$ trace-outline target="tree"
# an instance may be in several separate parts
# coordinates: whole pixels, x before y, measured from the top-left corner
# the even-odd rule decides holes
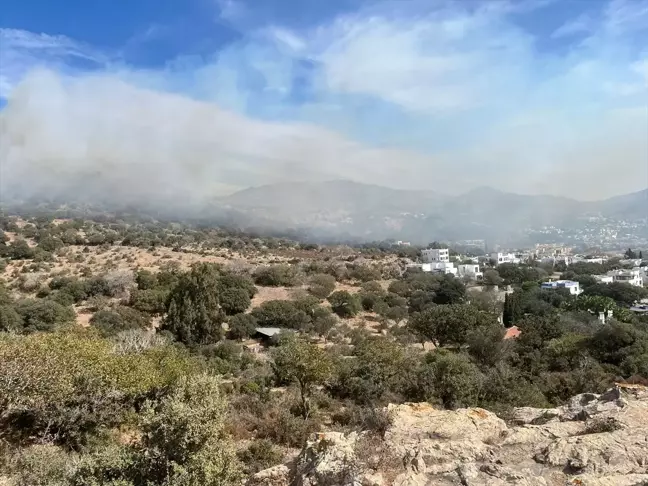
[[[435,293],[434,302],[437,304],[458,304],[464,301],[466,296],[466,289],[464,284],[458,279],[450,275],[446,275],[444,279],[441,282]]]
[[[135,278],[138,290],[150,290],[154,289],[157,285],[157,280],[156,275],[151,272],[147,270],[142,269],[137,271]]]
[[[253,298],[257,291],[257,289],[251,278],[246,275],[239,275],[226,271],[225,272],[221,272],[219,280],[219,288],[221,292],[231,288],[244,289],[247,293],[250,299]]]
[[[170,294],[167,315],[163,322],[162,329],[171,332],[179,342],[188,345],[198,345],[214,343],[221,339],[224,316],[219,304],[218,285],[219,274],[215,266],[203,263],[193,266],[191,271],[182,275]]]
[[[504,281],[497,270],[492,269],[484,271],[483,278],[482,282],[484,286],[497,286],[501,285]]]
[[[298,284],[298,277],[296,268],[291,265],[276,265],[261,267],[255,272],[255,283],[264,286],[286,286],[291,287]]]
[[[169,296],[169,291],[159,288],[153,288],[155,289],[133,290],[130,294],[129,305],[138,311],[154,315],[161,315],[165,313]]]
[[[17,313],[13,305],[9,304],[0,304],[0,332],[21,332],[24,325],[22,317]]]
[[[322,337],[326,337],[329,332],[334,328],[338,321],[337,317],[327,309],[322,307],[315,310],[313,317],[313,331]]]
[[[360,306],[359,299],[355,296],[344,290],[340,290],[332,293],[328,298],[328,300],[331,304],[332,310],[339,316],[344,318],[355,316],[360,310]]]
[[[438,346],[444,346],[449,344],[462,345],[466,343],[468,332],[479,327],[493,325],[495,321],[493,316],[478,310],[471,305],[463,304],[455,304],[451,305],[437,305],[412,316],[408,324],[413,333],[419,336],[422,341],[428,340],[433,342]]]
[[[332,375],[333,364],[328,354],[317,346],[295,337],[287,337],[272,353],[274,371],[280,381],[296,382],[299,388],[302,414],[304,419],[308,418],[310,411],[309,399],[313,386],[325,383]]]
[[[220,304],[226,315],[232,315],[241,313],[246,311],[252,303],[248,292],[246,289],[238,287],[228,287],[221,291],[219,296]]]
[[[60,326],[74,322],[76,317],[72,308],[68,306],[64,306],[54,301],[43,299],[24,299],[16,302],[15,307],[16,312],[21,316],[23,323],[23,332],[48,331]]]
[[[594,296],[586,295],[581,295],[576,298],[565,302],[564,308],[568,310],[576,310],[589,312],[597,316],[602,312],[606,318],[609,316],[611,311],[614,314],[617,309],[616,303],[612,298],[595,295]]]
[[[474,329],[468,332],[467,336],[468,352],[475,360],[485,366],[493,366],[501,360],[508,343],[504,340],[505,330],[500,324],[494,324],[490,326],[486,326]]]
[[[303,310],[299,310],[292,301],[280,300],[274,300],[265,302],[258,307],[254,308],[251,314],[257,319],[258,326],[263,327],[275,327],[300,330],[304,330],[310,325],[311,319]]]
[[[511,294],[507,293],[505,297],[503,309],[503,322],[506,327],[510,327],[514,325],[523,315],[523,311],[521,306],[521,302],[519,294],[516,291]]]
[[[637,258],[637,254],[630,248],[628,248],[624,255],[626,259],[635,259]]]
[[[355,359],[342,361],[338,381],[334,388],[341,397],[350,397],[361,404],[372,406],[389,392],[400,392],[404,387],[405,376],[414,369],[405,348],[398,343],[385,338],[376,337],[363,340],[356,345],[354,351]]]
[[[150,320],[137,310],[123,306],[118,306],[112,310],[101,310],[95,313],[90,320],[90,324],[97,329],[102,336],[106,337],[115,335],[123,331],[133,329],[146,329],[150,327]]]
[[[256,331],[257,321],[253,315],[240,313],[242,314],[236,314],[229,318],[228,322],[229,330],[228,334],[230,339],[246,339],[253,335]]]
[[[34,251],[28,244],[24,239],[17,239],[8,246],[8,256],[12,259],[17,260],[30,259],[34,257]]]
[[[334,277],[330,275],[324,274],[315,274],[310,278],[309,287],[309,292],[318,298],[323,299],[327,297],[335,289],[336,281]]]
[[[461,407],[473,406],[477,403],[479,396],[479,391],[484,378],[479,370],[465,353],[431,352],[429,356],[427,365],[423,368],[422,372],[426,377],[426,381],[432,384],[434,396],[438,397],[446,408],[454,409]]]
[[[583,295],[608,297],[617,302],[617,304],[629,307],[633,305],[636,302],[648,296],[648,290],[644,288],[630,285],[631,284],[617,282],[606,284],[599,284],[593,285],[584,290]]]

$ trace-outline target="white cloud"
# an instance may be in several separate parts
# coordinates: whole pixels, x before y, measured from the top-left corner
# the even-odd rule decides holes
[[[0,28],[0,98],[7,98],[11,90],[28,72],[36,67],[46,67],[59,70],[67,69],[71,60],[81,60],[99,65],[108,62],[108,56],[84,44],[61,35],[50,35],[43,33],[38,34],[22,30],[6,28]]]
[[[59,190],[80,189],[100,178],[111,193],[126,197],[154,197],[168,191],[186,198],[204,199],[216,193],[279,180],[348,178],[376,184],[459,193],[482,184],[517,192],[543,192],[592,199],[642,189],[648,180],[647,113],[645,103],[646,60],[620,34],[619,26],[630,21],[622,3],[610,8],[585,40],[560,53],[541,53],[536,39],[507,17],[519,2],[500,2],[469,10],[452,1],[447,8],[417,14],[399,10],[397,1],[387,9],[378,5],[301,32],[277,25],[252,31],[246,40],[229,46],[202,64],[179,59],[159,71],[122,67],[89,75],[61,76],[62,59],[77,52],[101,63],[102,56],[69,40],[13,33],[21,41],[10,50],[20,69],[0,67],[0,88],[13,85],[31,65],[44,65],[51,69],[35,73],[15,92],[2,116],[2,189],[25,180],[24,173],[41,174],[39,183],[25,189],[37,190],[43,185]],[[297,106],[290,100],[296,62],[310,61],[308,102]],[[221,2],[226,12],[244,22],[241,3]],[[419,141],[390,147],[390,141],[407,140],[415,132]],[[382,128],[379,134],[365,135],[374,124]],[[243,113],[262,114],[267,122]],[[274,118],[297,120],[292,122],[267,121]]]
[[[69,191],[100,190],[128,200],[167,196],[202,200],[229,189],[293,178],[322,180],[343,176],[362,181],[370,175],[374,181],[389,185],[394,170],[404,170],[409,165],[434,164],[434,159],[405,151],[373,149],[353,142],[335,133],[305,124],[260,122],[220,109],[217,105],[190,100],[185,97],[135,88],[110,75],[95,75],[63,81],[53,73],[41,71],[35,73],[17,89],[2,116],[2,176],[0,180],[0,193],[32,191],[62,193]]]
[[[558,39],[573,36],[579,34],[583,34],[591,32],[594,27],[595,22],[589,14],[581,14],[581,15],[564,23],[551,34],[551,38]]]

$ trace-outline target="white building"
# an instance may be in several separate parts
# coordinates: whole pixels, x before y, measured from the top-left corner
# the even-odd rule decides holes
[[[479,265],[473,264],[459,264],[457,270],[458,276],[470,278],[476,280],[480,280],[483,278],[483,274],[480,270]]]
[[[424,272],[431,272],[448,274],[457,275],[457,269],[452,262],[434,262],[430,263],[415,263],[407,265],[407,268],[415,268],[419,269]]]
[[[497,265],[504,263],[510,263],[519,264],[520,260],[515,254],[511,253],[501,253],[498,252],[490,254],[490,259]]]
[[[423,263],[423,271],[441,273],[448,274],[457,275],[457,269],[452,262],[448,262],[438,261],[440,262]]]
[[[582,291],[579,282],[567,280],[558,280],[556,281],[545,282],[541,284],[541,288],[546,289],[554,290],[562,288],[565,288],[569,290],[570,294],[575,295],[579,295]]]
[[[585,257],[582,261],[588,263],[592,263],[603,264],[607,262],[609,258],[605,257],[599,257],[587,256],[589,257]]]
[[[606,283],[611,283],[615,280],[614,279],[611,275],[593,275],[593,277],[597,282],[598,283],[603,283],[608,284]]]
[[[421,251],[422,255],[422,260],[427,263],[440,262],[450,262],[449,249],[425,249]]]
[[[648,286],[648,266],[643,266],[645,267],[639,267],[639,272],[642,279],[643,283],[644,286]]]
[[[630,285],[639,287],[643,287],[643,279],[639,268],[635,268],[631,270],[615,270],[608,273],[607,275],[612,277],[614,282],[626,283]]]

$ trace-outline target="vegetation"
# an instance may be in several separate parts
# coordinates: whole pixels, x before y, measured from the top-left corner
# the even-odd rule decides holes
[[[314,430],[367,430],[379,442],[392,420],[383,407],[390,402],[427,401],[443,408],[482,406],[502,414],[517,406],[551,407],[580,392],[600,392],[616,380],[648,384],[648,318],[632,312],[630,306],[647,295],[646,289],[619,284],[598,285],[592,275],[618,264],[573,264],[561,271],[581,282],[585,291],[581,296],[539,288],[549,269],[536,265],[503,265],[485,270],[483,290],[451,276],[405,270],[405,258],[417,258],[418,248],[396,248],[385,243],[357,246],[301,244],[282,237],[228,231],[203,222],[179,224],[128,214],[85,213],[62,210],[52,213],[33,207],[30,213],[0,217],[0,256],[3,270],[0,291],[0,471],[17,485],[166,486],[235,485],[245,476],[289,458]],[[272,339],[253,341],[257,327],[277,327],[284,331]],[[619,424],[591,422],[584,433],[614,430]],[[505,328],[515,325],[522,333],[515,339],[504,339]]]

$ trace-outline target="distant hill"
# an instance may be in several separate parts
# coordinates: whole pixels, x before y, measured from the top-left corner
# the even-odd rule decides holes
[[[564,197],[519,195],[500,191],[487,187],[476,188],[460,196],[445,196],[432,191],[400,190],[342,180],[323,182],[288,182],[245,189],[218,200],[219,204],[230,210],[240,212],[270,225],[307,229],[315,235],[326,236],[342,235],[364,239],[378,239],[394,237],[423,241],[433,238],[461,239],[466,238],[510,239],[527,229],[548,226],[568,227],[579,224],[579,220],[592,216],[633,220],[648,217],[648,190],[595,202],[583,202]]]

